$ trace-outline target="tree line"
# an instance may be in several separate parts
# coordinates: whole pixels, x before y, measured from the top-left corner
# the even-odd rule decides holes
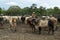
[[[52,8],[48,8],[46,9],[45,7],[41,6],[38,8],[37,9],[37,4],[33,4],[29,7],[20,8],[19,6],[14,6],[14,5],[9,7],[8,10],[3,10],[5,9],[0,8],[0,14],[7,15],[17,16],[22,15],[31,15],[33,11],[34,12],[37,13],[35,14],[39,16],[44,15],[59,15],[60,17],[60,9],[57,7]]]

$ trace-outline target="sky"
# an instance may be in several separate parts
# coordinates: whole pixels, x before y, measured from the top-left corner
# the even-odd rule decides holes
[[[37,4],[38,9],[41,5],[42,6],[48,8],[52,8],[56,6],[60,8],[60,0],[0,0],[0,7],[4,9],[8,9],[10,6],[15,5],[16,5],[22,8],[26,7],[30,7],[33,3]]]

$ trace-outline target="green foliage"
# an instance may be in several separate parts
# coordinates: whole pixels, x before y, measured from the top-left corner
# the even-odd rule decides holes
[[[20,9],[21,10],[19,6],[11,6],[7,11],[6,15],[13,15],[11,16],[16,15],[20,15],[20,11],[21,13]]]
[[[38,9],[36,4],[32,4],[32,6],[31,7],[27,7],[21,8],[18,6],[10,6],[8,10],[2,10],[4,9],[0,8],[0,14],[3,13],[1,14],[8,15],[31,15],[33,11],[34,12],[37,13],[35,14],[39,16],[44,15],[48,15],[55,14],[53,15],[57,14],[60,14],[60,9],[58,7],[50,8],[46,9],[46,8],[42,6],[41,5]]]

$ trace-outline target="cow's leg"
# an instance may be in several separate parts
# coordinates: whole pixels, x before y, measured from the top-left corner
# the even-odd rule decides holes
[[[16,23],[14,23],[14,30],[16,33]]]
[[[0,25],[1,27],[1,22]]]
[[[54,33],[54,26],[49,26],[49,30],[48,33],[49,35],[51,31],[53,35]]]
[[[11,24],[9,29],[12,31],[13,31],[12,27],[13,27]]]
[[[31,24],[30,27],[31,27],[33,32],[35,32],[35,26]]]
[[[49,26],[48,34],[50,34],[51,30],[51,26]]]
[[[51,31],[52,29],[52,34],[54,34],[54,26],[52,26]]]
[[[16,28],[14,28],[14,32],[16,32]]]
[[[34,31],[34,27],[35,26],[31,25],[32,29],[32,31]]]
[[[17,31],[15,26],[15,33]]]
[[[1,26],[3,26],[3,22],[1,22]]]
[[[2,27],[2,22],[1,25]]]
[[[41,27],[38,27],[39,34],[41,34]]]
[[[34,24],[33,26],[32,24],[33,29],[34,33],[36,29]]]
[[[34,33],[36,30],[35,25],[34,27]]]

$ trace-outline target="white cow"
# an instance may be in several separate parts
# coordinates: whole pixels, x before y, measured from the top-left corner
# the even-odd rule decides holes
[[[17,19],[13,17],[10,17],[9,24],[10,22],[10,28],[14,30],[15,31],[16,31],[16,27],[17,27],[16,21]]]
[[[45,19],[43,20],[44,19],[39,20],[39,24],[38,22],[39,25],[35,25],[35,28],[38,29],[38,27],[48,27],[48,22],[49,20],[47,19],[51,19],[54,23],[54,31],[56,29],[57,23],[57,18],[53,17],[50,18],[49,16],[46,17],[44,16]]]

